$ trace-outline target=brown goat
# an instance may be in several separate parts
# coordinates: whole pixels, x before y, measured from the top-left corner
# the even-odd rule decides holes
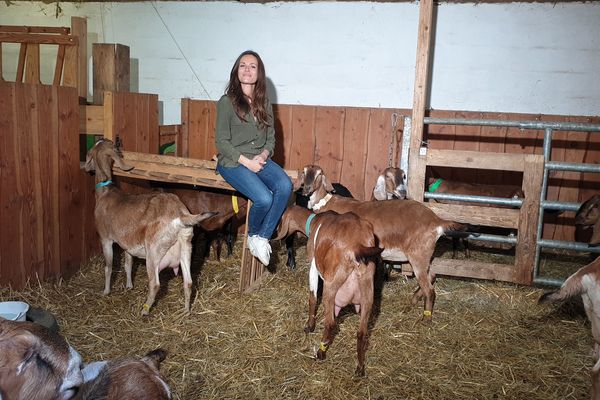
[[[428,192],[434,193],[448,193],[462,195],[482,196],[504,198],[524,198],[524,192],[519,186],[511,185],[473,184],[443,179],[429,178]],[[447,204],[475,205],[482,207],[489,207],[510,208],[510,206],[495,205],[482,203],[474,203],[452,200],[447,200],[431,199],[429,201]],[[453,238],[453,258],[456,258],[458,245],[458,241],[461,240],[465,251],[465,257],[470,259],[470,251],[467,238]]]
[[[72,399],[83,381],[81,357],[66,341],[62,336],[41,325],[30,322],[19,322],[11,321],[0,318],[0,398],[7,400],[43,400],[52,399],[63,400]]]
[[[166,358],[166,352],[161,349],[156,349],[140,359],[136,358],[129,358],[113,360],[102,362],[96,362],[86,365],[83,371],[84,383],[81,387],[76,399],[94,399],[117,400],[121,399],[134,400],[168,400],[172,398],[170,389],[159,372],[160,363]]]
[[[361,218],[370,222],[373,226],[374,232],[379,241],[379,246],[383,248],[382,258],[387,261],[402,262],[408,261],[412,267],[420,288],[414,293],[412,301],[414,305],[420,298],[424,297],[424,310],[423,319],[427,322],[431,321],[435,295],[434,285],[435,275],[430,270],[430,263],[438,238],[444,234],[449,235],[468,236],[465,232],[467,226],[460,223],[439,218],[436,214],[423,204],[411,200],[362,202],[357,200],[340,197],[331,194],[332,187],[321,168],[312,164],[300,171],[296,186],[303,186],[303,194],[310,195],[309,208],[318,213],[330,210],[340,213],[353,212]]]
[[[146,258],[146,268],[149,280],[149,290],[147,300],[142,309],[142,315],[148,315],[160,287],[159,272],[165,268],[172,267],[177,274],[180,265],[182,270],[185,302],[185,310],[189,312],[190,308],[191,288],[192,283],[190,269],[193,226],[216,214],[211,212],[206,212],[199,215],[192,215],[176,195],[169,193],[155,193],[128,195],[113,185],[111,180],[113,163],[122,170],[132,170],[123,161],[119,151],[110,140],[101,139],[87,154],[85,170],[89,172],[95,171],[96,179],[96,204],[94,212],[97,230],[101,240],[102,248],[106,263],[105,272],[105,285],[104,294],[109,294],[113,259],[113,244],[117,243],[124,251],[127,280],[127,288],[132,288],[131,273],[133,257]]]
[[[216,216],[201,222],[198,226],[209,234],[210,238],[217,236],[216,259],[220,259],[221,244],[218,235],[224,232],[227,236],[228,256],[232,255],[232,249],[234,238],[234,233],[237,227],[245,223],[247,207],[247,200],[240,196],[215,192],[200,190],[180,188],[169,188],[165,191],[176,194],[192,214],[199,214],[206,212],[213,211],[218,213]]]
[[[593,195],[581,205],[576,214],[575,221],[576,225],[581,225],[585,228],[593,227],[593,234],[589,241],[589,246],[595,246],[600,245],[600,195]]]
[[[343,307],[350,304],[354,305],[356,312],[360,314],[360,323],[357,335],[357,362],[356,374],[362,377],[365,373],[365,357],[368,341],[368,323],[373,305],[375,260],[383,250],[377,247],[372,225],[368,221],[362,220],[352,213],[348,213],[341,215],[331,211],[316,215],[302,207],[293,205],[287,208],[283,215],[277,231],[277,240],[299,232],[307,236],[307,256],[311,264],[309,275],[309,316],[304,332],[314,332],[316,322],[318,280],[320,276],[323,281],[324,331],[317,355],[318,359],[325,359],[327,351],[334,339],[333,333],[336,324],[335,319]]]
[[[563,301],[576,296],[581,296],[584,306],[586,314],[591,323],[592,335],[595,342],[593,351],[593,355],[595,364],[591,371],[592,385],[592,400],[600,400],[600,256],[596,260],[578,270],[567,279],[558,291],[546,293],[540,297],[539,303],[543,303],[559,301]]]
[[[375,187],[374,187],[371,200],[379,200],[377,201],[396,199],[406,199],[407,191],[405,184],[406,177],[405,173],[402,169],[394,167],[388,167],[378,176]]]

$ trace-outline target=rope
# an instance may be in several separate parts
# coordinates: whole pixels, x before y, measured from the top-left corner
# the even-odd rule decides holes
[[[392,128],[390,146],[389,144],[388,159],[388,167],[392,167],[392,160],[394,147],[396,142],[397,126],[398,121],[399,117],[398,113],[394,112],[391,116],[391,126]]]
[[[203,84],[195,70],[171,31],[164,20],[162,16],[155,5],[152,1],[151,4],[161,22],[171,38],[173,42],[177,48],[187,64],[194,76],[197,80],[208,99],[211,100],[211,97],[208,91]]]

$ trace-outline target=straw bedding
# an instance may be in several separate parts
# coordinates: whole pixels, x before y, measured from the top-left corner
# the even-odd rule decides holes
[[[22,299],[33,305],[50,310],[58,319],[62,333],[82,355],[86,362],[126,356],[140,356],[159,346],[170,352],[161,369],[172,389],[175,399],[542,399],[581,399],[589,397],[589,371],[592,365],[590,353],[592,342],[589,324],[578,306],[536,305],[542,289],[493,282],[438,278],[434,322],[428,326],[421,323],[422,305],[412,306],[409,301],[417,282],[392,271],[390,281],[378,283],[377,308],[371,326],[365,378],[354,378],[358,316],[351,311],[343,312],[336,337],[325,361],[315,361],[314,356],[322,331],[322,316],[319,312],[316,332],[307,336],[303,331],[307,309],[307,282],[308,268],[303,245],[298,248],[298,268],[292,272],[285,267],[285,251],[276,247],[273,262],[276,271],[266,276],[258,290],[249,294],[238,293],[239,266],[241,241],[237,241],[235,257],[218,262],[212,257],[195,256],[193,261],[193,300],[191,316],[183,315],[182,279],[168,271],[161,273],[161,290],[149,317],[143,318],[139,314],[146,297],[147,276],[142,263],[134,265],[134,290],[126,290],[124,272],[119,266],[113,274],[113,292],[103,297],[103,258],[96,256],[83,266],[77,275],[65,281],[30,284],[24,291],[1,290],[0,299]]]

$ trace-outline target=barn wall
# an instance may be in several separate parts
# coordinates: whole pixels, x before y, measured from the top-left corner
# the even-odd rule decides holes
[[[324,107],[289,105],[274,105],[277,145],[274,159],[286,169],[297,169],[308,164],[319,164],[332,181],[344,183],[358,199],[369,199],[378,174],[388,165],[390,158],[390,144],[392,165],[398,165],[403,125],[402,116],[410,115],[409,110],[376,108]],[[430,148],[489,151],[503,153],[542,154],[543,131],[524,131],[514,128],[505,128],[432,125],[428,127],[427,135]],[[185,99],[183,103],[186,107],[183,129],[188,131],[190,158],[211,159],[216,152],[214,141],[214,131],[216,106],[215,102]],[[600,163],[600,135],[596,133],[556,132],[553,137],[552,161]],[[600,189],[600,174],[553,171],[549,180],[548,199],[572,202],[582,202]],[[582,117],[487,113],[435,110],[429,115],[433,117],[515,120],[535,120],[565,122],[600,123],[600,117]],[[429,170],[430,175],[476,183],[521,184],[522,175],[509,172],[477,170],[445,169]],[[575,232],[572,213],[547,218],[544,233],[545,238],[573,240]],[[394,140],[392,138],[392,113],[400,116]]]
[[[22,287],[28,279],[42,279],[73,274],[97,247],[93,219],[93,180],[80,170],[79,149],[79,108],[77,91],[73,88],[0,82],[0,223],[3,228],[0,243],[0,286]]]
[[[266,62],[271,101],[276,104],[312,105],[379,108],[412,108],[417,33],[418,3],[372,2],[305,2],[257,3],[209,1],[203,2],[160,2],[132,2],[60,3],[60,12],[55,17],[57,4],[37,2],[0,2],[0,24],[68,26],[72,15],[88,17],[89,42],[119,43],[130,46],[132,62],[132,91],[158,94],[163,106],[161,124],[180,124],[180,99],[188,97],[204,100],[217,100],[223,92],[235,57],[248,47],[257,50]],[[441,4],[436,7],[435,48],[432,67],[431,109],[595,116],[600,108],[600,78],[597,67],[600,63],[600,3],[596,2],[475,4]],[[3,61],[6,79],[16,70],[17,49],[8,46]]]

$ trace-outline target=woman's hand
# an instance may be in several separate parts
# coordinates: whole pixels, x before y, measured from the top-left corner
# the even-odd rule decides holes
[[[253,172],[256,173],[260,172],[263,168],[263,167],[265,163],[260,154],[252,158],[254,159],[250,159],[242,155],[240,155],[239,162],[247,168]]]

